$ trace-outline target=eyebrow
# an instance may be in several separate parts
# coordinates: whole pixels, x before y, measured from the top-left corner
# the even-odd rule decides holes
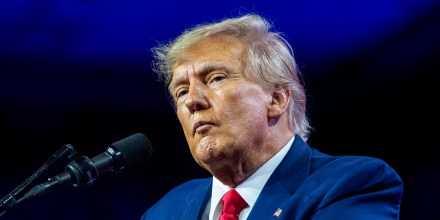
[[[185,82],[187,77],[181,77],[177,79],[175,79],[173,78],[170,83],[168,87],[169,92],[172,93],[175,88],[177,88],[177,87]]]

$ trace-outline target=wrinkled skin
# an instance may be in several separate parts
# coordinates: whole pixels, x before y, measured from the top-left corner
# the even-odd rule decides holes
[[[273,89],[265,88],[256,80],[250,77],[250,74],[244,72],[245,57],[244,46],[237,40],[231,37],[217,37],[208,38],[186,50],[173,71],[172,79],[169,88],[177,107],[177,115],[182,127],[192,155],[196,162],[211,173],[223,183],[232,187],[236,186],[252,174],[283,147],[294,134],[288,123],[286,109],[290,92],[275,93]]]

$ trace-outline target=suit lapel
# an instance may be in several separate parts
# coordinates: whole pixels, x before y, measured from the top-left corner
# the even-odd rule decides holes
[[[185,198],[186,200],[187,207],[182,216],[179,216],[178,219],[201,219],[205,208],[211,196],[212,190],[211,192],[212,186],[212,178],[209,178],[209,183],[205,184],[201,187],[197,189],[191,189]]]
[[[297,135],[294,142],[285,157],[273,173],[264,187],[255,204],[249,216],[249,219],[267,219],[279,215],[279,219],[283,218],[282,210],[291,205],[289,200],[297,189],[309,175],[309,170],[311,155],[311,148]]]

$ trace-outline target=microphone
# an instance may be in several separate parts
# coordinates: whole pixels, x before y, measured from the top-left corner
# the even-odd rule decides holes
[[[23,196],[23,200],[32,197],[45,194],[51,191],[71,185],[78,188],[82,188],[89,187],[94,184],[99,176],[110,171],[115,172],[120,172],[126,169],[129,169],[141,164],[150,158],[152,154],[152,147],[150,142],[146,136],[140,133],[137,133],[113,143],[102,153],[96,156],[91,159],[84,156],[76,156],[73,161],[66,165],[65,171],[51,178],[49,178],[47,182],[40,184],[31,189],[28,193]]]
[[[64,164],[73,159],[77,154],[74,148],[69,144],[65,144],[56,152],[38,169],[29,177],[7,195],[3,197],[0,201],[0,218],[7,209],[13,207],[20,202],[16,198],[21,192],[28,188],[34,182],[45,175],[51,170],[55,167],[57,167],[61,164]]]

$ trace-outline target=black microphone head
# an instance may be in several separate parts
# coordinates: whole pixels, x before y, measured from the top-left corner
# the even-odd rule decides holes
[[[113,143],[111,147],[120,152],[123,163],[125,168],[129,168],[134,167],[144,162],[150,158],[152,154],[152,146],[148,138],[144,135],[140,133],[137,133],[130,136]]]

